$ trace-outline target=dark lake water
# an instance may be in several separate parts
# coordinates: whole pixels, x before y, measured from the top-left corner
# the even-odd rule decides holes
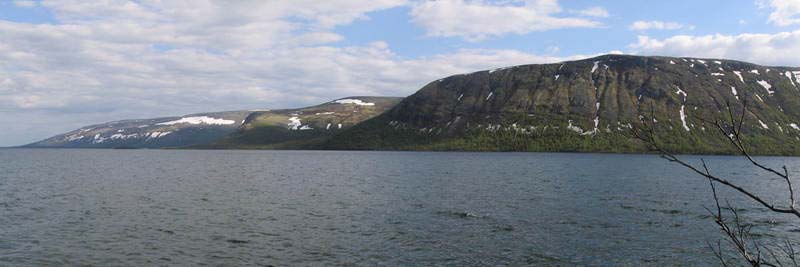
[[[718,264],[706,244],[722,237],[703,207],[711,205],[710,188],[705,180],[656,156],[586,154],[285,151],[68,150],[39,150],[0,149],[0,266],[83,265],[110,266],[195,265],[360,266],[589,265],[613,266],[666,265],[713,265]],[[783,182],[750,169],[739,157],[706,157],[714,172],[725,175],[778,200],[784,200]],[[798,221],[786,216],[771,216],[727,190],[721,195],[745,210],[741,213],[755,224],[764,237],[797,239]],[[787,164],[790,170],[800,174],[800,158],[761,158],[770,165]]]

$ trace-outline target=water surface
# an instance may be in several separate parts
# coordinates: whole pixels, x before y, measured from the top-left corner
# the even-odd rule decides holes
[[[509,153],[363,152],[318,151],[228,151],[3,149],[0,158],[0,265],[26,266],[55,265],[294,265],[298,266],[319,265],[436,265],[453,266],[476,265],[712,265],[717,263],[706,244],[722,238],[703,206],[712,205],[707,181],[653,155]],[[781,181],[756,172],[737,157],[706,157],[714,171],[782,201],[785,194]],[[724,197],[744,209],[743,213],[766,237],[797,238],[798,221],[786,216],[771,216],[730,192],[722,191]],[[771,165],[787,164],[790,170],[800,174],[800,159],[775,157],[761,159]]]

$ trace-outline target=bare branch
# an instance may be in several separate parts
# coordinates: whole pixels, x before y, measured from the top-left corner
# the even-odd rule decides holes
[[[788,208],[769,203],[760,196],[722,177],[712,174],[705,159],[700,158],[702,165],[698,167],[685,161],[661,146],[657,136],[654,124],[648,124],[652,119],[644,120],[631,130],[634,137],[642,141],[663,158],[670,162],[676,163],[708,179],[712,192],[716,209],[715,213],[707,209],[712,215],[716,223],[738,255],[751,266],[784,266],[783,260],[789,259],[794,266],[798,266],[794,249],[788,240],[785,247],[778,246],[783,254],[784,258],[779,257],[772,247],[762,245],[757,241],[753,239],[751,233],[753,225],[743,223],[738,211],[726,202],[727,206],[723,208],[720,203],[716,186],[716,182],[744,195],[755,202],[773,212],[793,215],[800,219],[800,210],[796,209],[793,185],[787,167],[783,166],[782,171],[778,171],[756,161],[748,151],[744,142],[742,130],[747,111],[747,103],[743,100],[740,114],[735,114],[730,103],[726,103],[728,110],[727,121],[717,120],[710,121],[699,117],[704,125],[711,125],[719,131],[737,151],[753,165],[765,172],[781,177],[785,181],[788,188],[789,200]],[[709,242],[710,247],[723,266],[729,265],[722,253],[721,242],[717,242],[716,250]],[[728,211],[732,221],[726,221],[722,210]]]
[[[794,207],[794,196],[793,189],[790,189],[790,204],[788,208],[782,208],[769,203],[759,196],[740,186],[720,177],[714,175],[707,171],[703,171],[692,165],[682,160],[675,155],[661,147],[656,137],[654,127],[649,127],[643,124],[641,129],[632,129],[633,136],[641,140],[647,144],[654,150],[661,154],[668,161],[676,163],[689,169],[698,174],[735,190],[743,194],[771,211],[780,213],[791,214],[800,218],[800,211]],[[752,164],[761,169],[777,175],[785,180],[790,184],[792,183],[788,177],[788,171],[785,173],[781,173],[763,165],[753,159],[742,144],[739,138],[737,138],[735,133],[729,134],[724,128],[722,123],[715,121],[713,124],[740,152]],[[733,113],[729,111],[729,118],[734,119]]]
[[[723,267],[725,267],[730,266],[725,259],[722,249],[720,239],[719,241],[718,239],[716,248],[710,243],[711,242],[707,243],[710,249],[711,249],[715,256],[720,262]]]

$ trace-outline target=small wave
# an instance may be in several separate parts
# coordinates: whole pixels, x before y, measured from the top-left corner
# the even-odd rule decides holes
[[[440,215],[445,215],[451,217],[466,219],[473,218],[480,218],[483,216],[480,216],[475,213],[464,211],[440,211],[436,213]]]
[[[162,229],[156,229],[157,231],[169,234],[175,234],[175,232],[170,230]]]
[[[491,232],[511,232],[515,231],[515,227],[514,227],[511,225],[499,225],[495,227],[495,229]]]

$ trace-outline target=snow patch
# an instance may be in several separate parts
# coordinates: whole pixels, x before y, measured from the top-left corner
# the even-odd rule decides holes
[[[580,134],[583,134],[584,130],[581,128],[572,124],[573,121],[569,119],[567,129],[568,129]]]
[[[173,132],[169,131],[165,132],[154,131],[156,132],[149,132],[149,133],[145,135],[148,139],[158,138],[163,137]]]
[[[744,83],[743,76],[742,76],[740,71],[733,71],[734,74],[738,76],[741,82]]]
[[[738,94],[738,93],[735,87],[731,87],[732,94],[734,95],[737,100],[739,99]]]
[[[92,142],[96,144],[98,143],[102,143],[106,141],[107,139],[108,138],[104,138],[99,134],[95,134]]]
[[[286,125],[292,130],[298,130],[302,125],[301,121],[298,117],[294,116],[296,117],[291,117],[287,120],[289,120],[289,123]]]
[[[714,60],[716,61],[712,61],[715,63],[719,65],[723,64],[722,63],[721,61]]]
[[[790,81],[792,85],[796,88],[797,88],[797,86],[793,78],[793,73],[790,71],[786,71],[784,74]]]
[[[488,96],[487,96],[485,100],[487,100],[487,101],[493,96],[493,92],[490,92]]]
[[[503,67],[505,68],[497,68],[489,71],[488,73],[490,73],[490,74],[494,72],[506,69],[508,67]]]
[[[774,94],[774,91],[769,90],[772,88],[771,84],[770,84],[766,81],[758,80],[757,83],[761,85],[768,93],[770,95]]]
[[[759,71],[757,70],[752,70],[748,72],[758,75],[760,75]]]
[[[686,106],[682,105],[680,110],[681,122],[682,120],[682,125],[687,132],[691,130],[690,129],[687,124],[686,119],[685,107]]]
[[[788,125],[796,130],[800,130],[800,126],[799,128],[798,126],[796,123],[792,123]]]
[[[670,60],[669,63],[670,64],[675,65],[676,63],[674,61]]]
[[[554,76],[556,81],[559,79],[560,75],[556,75]]]
[[[219,125],[228,125],[236,123],[232,120],[221,119],[205,116],[198,116],[196,117],[187,117],[172,121],[158,123],[155,125],[164,125],[187,124],[191,124],[196,125],[200,124]]]
[[[320,113],[315,113],[315,115],[331,115],[336,113],[334,112],[324,112]]]
[[[725,74],[723,73],[711,73],[712,76],[725,76]]]
[[[761,120],[758,120],[758,122],[762,125],[760,126],[764,129],[769,129],[768,125]]]
[[[126,135],[118,133],[116,134],[112,135],[111,134],[110,139],[114,140],[121,139],[138,138],[139,136],[137,133]]]
[[[676,94],[681,95],[682,93],[684,102],[686,102],[687,98],[688,95],[687,95],[685,91],[684,91],[678,86],[676,86],[677,89]]]
[[[334,103],[343,104],[353,104],[363,106],[374,106],[375,104],[376,103],[364,102],[362,100],[356,99],[342,99],[334,101]]]
[[[591,70],[591,73],[594,73],[597,69],[599,65],[600,61],[594,61],[594,64]]]
[[[71,142],[77,140],[83,139],[85,137],[82,135],[71,135],[67,137],[67,141]]]

